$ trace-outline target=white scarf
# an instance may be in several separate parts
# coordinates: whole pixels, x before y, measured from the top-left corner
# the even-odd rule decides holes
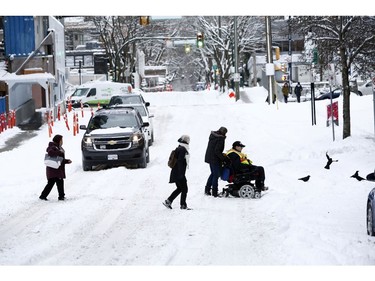
[[[190,156],[189,151],[189,145],[184,143],[179,143],[179,145],[184,147],[187,151],[187,152],[185,156],[186,162],[187,164],[187,168],[189,168],[189,160]]]

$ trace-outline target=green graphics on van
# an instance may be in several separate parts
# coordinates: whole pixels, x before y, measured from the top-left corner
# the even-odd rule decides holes
[[[110,99],[113,95],[132,93],[132,88],[131,84],[125,83],[120,83],[108,81],[96,81],[83,84],[77,87],[71,96],[67,98],[67,103],[69,98],[73,107],[80,107],[82,102],[83,105],[95,106],[99,104],[104,105],[108,104]]]

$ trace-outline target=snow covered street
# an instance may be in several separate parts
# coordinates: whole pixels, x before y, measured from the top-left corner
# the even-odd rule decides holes
[[[336,141],[332,142],[332,129],[326,127],[326,101],[317,102],[317,126],[311,126],[310,102],[268,105],[261,87],[245,92],[251,103],[237,101],[215,91],[148,93],[143,96],[151,103],[150,110],[154,115],[155,142],[150,148],[151,159],[146,169],[129,169],[122,167],[82,172],[80,143],[83,132],[76,136],[67,130],[63,121],[54,122],[53,134],[63,134],[66,156],[74,162],[66,167],[67,173],[65,184],[66,201],[58,202],[56,186],[52,191],[47,202],[37,199],[46,183],[43,155],[49,140],[47,126],[43,126],[36,135],[13,150],[0,152],[0,193],[0,264],[4,266],[14,265],[117,266],[290,266],[298,265],[315,266],[364,266],[375,265],[375,238],[366,235],[366,197],[375,184],[367,181],[359,182],[349,177],[358,169],[362,176],[374,171],[375,146],[374,142],[372,96],[351,96],[352,137],[342,140],[342,127],[336,127]],[[209,166],[203,161],[210,130],[217,130],[221,125],[228,128],[225,151],[230,149],[233,142],[239,140],[246,145],[244,151],[255,164],[263,166],[266,172],[266,183],[270,188],[261,199],[215,198],[204,195],[204,186],[209,173]],[[170,169],[166,166],[170,150],[177,146],[177,139],[183,134],[190,134],[190,167],[187,172],[189,190],[187,202],[192,211],[179,210],[179,196],[170,211],[161,204],[176,186],[168,183]],[[0,134],[0,149],[6,140],[19,132],[18,127]],[[330,170],[325,169],[326,152],[339,161],[332,164]],[[87,110],[78,123],[86,124],[90,115]],[[296,180],[305,175],[312,175],[308,183]],[[340,121],[342,125],[342,101],[339,97]],[[219,189],[225,188],[225,182],[219,181]]]

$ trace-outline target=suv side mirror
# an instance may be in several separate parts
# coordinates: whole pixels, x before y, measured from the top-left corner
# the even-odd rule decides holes
[[[150,106],[150,102],[146,102],[145,104],[146,106]]]

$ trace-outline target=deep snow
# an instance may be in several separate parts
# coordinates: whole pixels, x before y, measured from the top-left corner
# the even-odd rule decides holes
[[[342,141],[342,98],[337,99],[339,103],[340,127],[335,127],[336,141],[332,140],[332,128],[326,126],[326,101],[316,101],[317,125],[312,126],[310,102],[267,105],[264,101],[266,93],[263,88],[247,89],[241,100],[237,101],[215,91],[145,93],[144,98],[151,103],[150,110],[154,115],[155,141],[150,149],[151,161],[146,169],[127,169],[123,167],[86,172],[82,171],[80,145],[82,132],[77,136],[67,129],[63,120],[54,122],[53,134],[63,134],[66,156],[74,162],[67,166],[67,178],[65,184],[66,202],[57,201],[56,186],[51,192],[48,203],[37,199],[46,183],[43,157],[46,146],[50,140],[46,124],[38,131],[37,135],[11,151],[0,153],[0,203],[0,268],[15,277],[22,272],[38,276],[38,280],[59,273],[83,271],[85,277],[99,278],[120,271],[120,277],[129,274],[146,275],[167,274],[180,280],[178,268],[166,265],[183,266],[184,276],[194,273],[199,277],[202,272],[216,277],[251,276],[258,271],[264,277],[280,274],[304,276],[304,280],[322,273],[356,277],[373,273],[375,262],[375,238],[367,235],[365,213],[367,196],[375,183],[366,181],[359,182],[349,177],[357,170],[364,177],[375,169],[374,154],[373,96],[351,96],[351,137]],[[226,151],[230,149],[233,142],[240,139],[246,146],[243,150],[255,164],[264,166],[266,173],[266,183],[270,188],[259,201],[234,198],[211,198],[203,195],[204,187],[210,169],[203,159],[210,131],[222,126],[227,127]],[[173,210],[166,209],[161,203],[174,190],[174,185],[168,183],[170,169],[166,165],[170,150],[177,145],[177,139],[183,134],[191,135],[190,166],[187,172],[189,190],[187,204],[195,210],[185,211],[179,209],[179,196],[173,204]],[[0,149],[5,141],[21,131],[16,127],[0,134]],[[24,267],[26,265],[63,265],[75,267],[44,267],[48,275],[35,273],[40,267]],[[324,169],[327,153],[339,162],[332,163],[330,170]],[[83,119],[79,110],[79,124],[86,124],[91,114],[87,110]],[[336,267],[314,267],[326,266],[351,265],[373,267],[340,268],[340,274]],[[117,265],[126,267],[105,267],[103,274],[99,267],[81,268],[81,266],[110,266]],[[297,179],[308,174],[312,176],[307,183]],[[225,182],[219,181],[219,189],[225,187]],[[305,267],[290,267],[297,265],[309,266],[306,274]],[[71,128],[72,113],[68,115]],[[4,267],[17,264],[23,267]],[[274,266],[270,269],[256,266]],[[133,267],[150,265],[159,267]]]

